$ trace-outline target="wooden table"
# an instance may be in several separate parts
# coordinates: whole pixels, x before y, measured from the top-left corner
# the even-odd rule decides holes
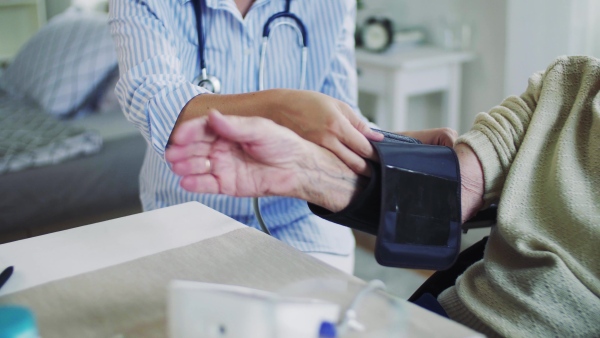
[[[236,285],[276,292],[287,286],[304,281],[321,279],[334,280],[344,285],[346,291],[329,300],[346,306],[365,282],[331,267],[261,232],[242,224],[199,203],[193,202],[0,245],[0,267],[12,265],[16,268],[13,276],[0,291],[0,304],[17,304],[29,307],[36,315],[41,337],[111,337],[121,334],[125,337],[166,337],[166,309],[167,287],[169,281],[176,279]],[[406,313],[408,337],[482,337],[470,329],[402,300]],[[315,289],[315,294],[324,294]]]

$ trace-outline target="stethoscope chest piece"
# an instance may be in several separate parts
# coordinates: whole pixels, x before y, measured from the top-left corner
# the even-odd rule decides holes
[[[202,69],[201,74],[192,82],[195,83],[200,87],[209,91],[215,94],[219,94],[221,91],[221,84],[220,80],[216,77],[211,75],[207,75],[206,69]]]

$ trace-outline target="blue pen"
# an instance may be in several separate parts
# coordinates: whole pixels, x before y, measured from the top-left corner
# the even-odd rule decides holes
[[[14,269],[13,266],[8,266],[0,275],[0,289],[6,283],[12,274]]]

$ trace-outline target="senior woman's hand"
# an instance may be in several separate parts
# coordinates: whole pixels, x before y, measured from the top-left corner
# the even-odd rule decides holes
[[[271,195],[286,196],[300,198],[322,206],[332,211],[339,211],[347,205],[356,193],[360,192],[365,180],[361,178],[329,151],[303,139],[293,132],[267,119],[255,117],[224,116],[213,110],[207,117],[194,119],[181,124],[171,137],[171,143],[165,154],[166,159],[172,166],[173,172],[182,177],[181,186],[188,191],[203,193],[215,193],[243,197],[255,197]]]

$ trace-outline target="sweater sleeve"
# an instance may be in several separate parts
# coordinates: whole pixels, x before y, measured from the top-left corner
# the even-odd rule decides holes
[[[497,202],[508,172],[524,138],[533,114],[537,106],[543,84],[544,72],[534,74],[530,79],[527,90],[520,96],[511,96],[505,99],[500,105],[493,108],[488,113],[481,113],[477,115],[473,126],[470,131],[463,135],[457,140],[456,144],[464,143],[472,148],[481,162],[484,174],[485,186],[484,200],[486,207]]]
[[[489,335],[537,337],[556,336],[600,337],[600,267],[598,263],[600,232],[600,137],[600,59],[583,56],[559,57],[544,73],[534,75],[526,92],[519,97],[511,97],[487,113],[479,115],[472,130],[458,141],[472,146],[482,164],[485,182],[485,198],[488,203],[502,195],[499,202],[497,224],[492,228],[482,260],[471,265],[456,281],[455,285],[439,295],[438,299],[450,318]]]

